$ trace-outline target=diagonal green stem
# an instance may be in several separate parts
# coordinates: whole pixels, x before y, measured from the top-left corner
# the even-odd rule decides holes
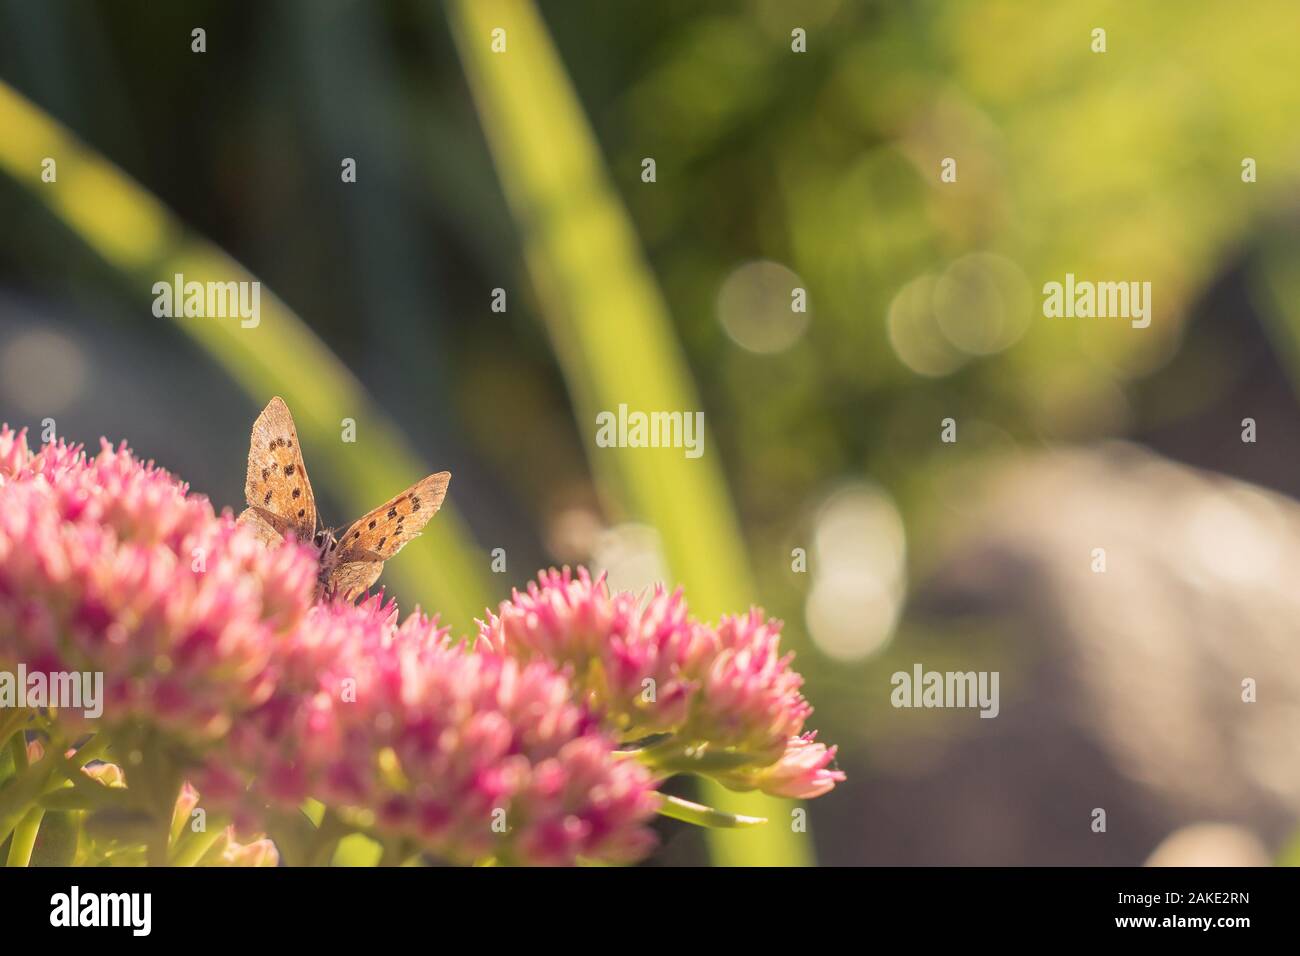
[[[288,306],[267,290],[261,297],[259,325],[246,328],[239,322],[179,322],[177,328],[193,338],[242,387],[258,407],[278,393],[292,406],[302,440],[312,447],[313,475],[323,474],[339,494],[354,500],[358,507],[372,506],[435,469],[418,457],[348,369]],[[255,276],[213,244],[186,229],[185,225],[154,196],[7,84],[0,82],[0,172],[13,178],[121,275],[147,289],[158,279],[179,273],[198,281],[257,281]],[[475,546],[452,502],[446,503],[417,546],[409,547],[384,575],[440,611],[442,618],[459,629],[468,627],[487,604],[489,590]],[[343,418],[352,418],[365,428],[366,455],[342,451],[338,429]],[[41,181],[41,158],[59,156],[58,188]]]
[[[40,797],[58,764],[57,754],[50,749],[40,761],[15,774],[0,792],[0,844],[24,821],[31,808],[31,804]],[[22,760],[26,761],[25,750]]]
[[[28,867],[45,811],[42,807],[32,806],[14,830],[6,865],[10,867]]]
[[[22,732],[30,717],[30,711],[24,708],[0,711],[0,746],[4,745],[16,736],[21,740]],[[23,755],[25,760],[25,746]]]
[[[10,739],[9,745],[16,772],[21,772],[27,769],[29,764],[25,731],[19,730]]]
[[[716,448],[706,443],[703,457],[688,459],[679,452],[634,456],[596,447],[596,415],[624,404],[639,410],[696,410],[702,407],[664,301],[629,218],[612,185],[599,147],[537,7],[531,0],[457,0],[448,6],[452,30],[506,196],[516,221],[545,320],[588,445],[588,456],[604,496],[614,511],[648,523],[660,533],[673,578],[687,588],[696,611],[709,617],[746,607],[754,593],[741,534]],[[712,832],[708,837],[714,861],[726,865],[803,865],[812,862],[812,841],[782,826],[734,841]],[[792,803],[749,793],[738,802],[767,816],[788,816]],[[493,53],[490,38],[497,27],[506,30],[507,53]],[[705,784],[705,796],[729,794],[718,785]]]

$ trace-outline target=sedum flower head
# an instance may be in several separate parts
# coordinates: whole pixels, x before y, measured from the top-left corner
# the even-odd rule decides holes
[[[549,659],[567,666],[582,700],[626,741],[662,734],[673,736],[651,748],[655,758],[724,753],[732,755],[716,764],[695,765],[736,789],[760,789],[777,795],[821,795],[844,776],[827,768],[836,753],[803,733],[812,709],[800,691],[804,680],[792,667],[793,653],[780,653],[780,622],[766,617],[760,609],[722,618],[715,627],[692,620],[681,593],[654,588],[643,601],[629,592],[610,593],[603,576],[593,580],[584,568],[573,572],[549,570],[480,623],[480,643],[524,660]]]
[[[250,723],[232,735],[233,760],[258,779],[261,796],[290,807],[310,795],[358,821],[380,839],[403,838],[448,860],[467,861],[488,857],[529,864],[571,864],[584,857],[620,863],[641,857],[653,842],[644,824],[657,805],[651,779],[642,767],[615,754],[613,742],[574,698],[569,682],[554,666],[542,660],[526,661],[449,642],[445,629],[417,612],[398,625],[395,605],[375,595],[357,606],[335,602],[315,607],[286,648],[281,686]]]
[[[567,569],[543,571],[521,594],[518,590],[479,626],[480,642],[524,660],[545,659],[567,666],[584,701],[627,741],[675,730],[685,722],[696,683],[690,672],[695,669],[698,644],[680,591],[671,593],[657,587],[643,604],[631,592],[610,593],[603,575],[594,581],[584,567],[574,574]]]
[[[137,459],[125,448],[104,444],[96,457],[59,442],[28,454],[22,435],[0,432],[0,665],[26,664],[28,671],[96,671],[104,675],[104,722],[145,721],[187,742],[207,743],[225,734],[237,716],[259,705],[272,691],[274,648],[306,612],[316,566],[306,549],[268,550],[169,474]],[[64,709],[59,720],[77,721],[81,712]]]
[[[708,649],[703,658],[699,695],[693,713],[692,733],[716,746],[732,747],[774,761],[784,752],[787,740],[799,734],[812,709],[800,691],[804,679],[790,667],[794,653],[781,654],[779,648],[781,622],[765,618],[761,610],[751,609],[748,613],[724,617],[716,628],[702,627],[697,630],[697,641]]]

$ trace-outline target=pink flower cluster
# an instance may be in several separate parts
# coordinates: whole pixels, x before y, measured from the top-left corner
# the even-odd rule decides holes
[[[376,594],[356,606],[337,602],[314,608],[283,652],[281,686],[254,718],[237,728],[231,742],[237,765],[251,770],[259,795],[292,808],[310,795],[343,812],[373,810],[373,830],[381,837],[405,837],[447,859],[469,862],[489,855],[506,862],[569,864],[580,858],[630,862],[647,852],[652,841],[644,824],[658,806],[649,774],[635,762],[615,757],[613,742],[571,698],[569,683],[550,663],[529,663],[452,643],[443,628],[417,612],[399,625],[397,608]]]
[[[652,840],[644,824],[658,806],[651,777],[639,764],[616,755],[614,743],[573,700],[567,681],[554,665],[468,651],[418,613],[399,626],[391,602],[309,604],[317,566],[310,550],[296,547],[267,548],[168,474],[106,444],[95,458],[59,442],[30,453],[23,434],[0,428],[0,668],[24,663],[28,671],[98,671],[105,679],[104,717],[94,722],[60,710],[68,733],[133,725],[151,726],[190,750],[208,804],[254,806],[254,799],[294,807],[308,795],[340,809],[357,809],[379,839],[398,836],[454,860],[489,856],[520,863],[572,863],[582,856],[621,863],[646,853]],[[231,843],[236,863],[250,856]]]
[[[594,582],[584,568],[575,577],[567,570],[541,572],[538,581],[500,606],[499,613],[480,623],[479,644],[528,660],[548,660],[566,666],[584,703],[595,709],[624,740],[630,741],[680,728],[688,716],[702,649],[681,594],[657,589],[643,608],[632,592],[609,593],[602,579]]]
[[[670,733],[684,751],[698,752],[702,746],[736,753],[739,761],[711,774],[735,789],[759,789],[775,795],[806,798],[829,792],[845,775],[829,768],[836,754],[802,729],[812,709],[799,690],[804,680],[790,666],[794,654],[779,654],[780,623],[754,609],[711,626],[690,619],[682,595],[657,588],[643,602],[629,592],[610,593],[603,577],[593,580],[585,569],[545,572],[522,593],[517,592],[480,626],[480,642],[525,660],[545,659],[565,663],[582,700],[626,741]]]
[[[178,738],[195,743],[220,739],[238,718],[263,702],[272,690],[272,653],[307,610],[316,567],[307,549],[287,547],[270,552],[213,511],[206,498],[187,495],[187,489],[166,472],[136,460],[128,450],[104,444],[96,457],[59,442],[30,454],[23,433],[16,433],[0,428],[0,667],[24,662],[29,671],[72,671],[104,673],[104,718],[117,723],[143,717]],[[60,719],[74,721],[77,713],[64,710]]]
[[[95,722],[65,708],[56,715],[66,740],[87,730],[160,734],[203,793],[205,809],[229,808],[245,827],[263,831],[276,812],[319,799],[350,829],[366,833],[389,847],[426,850],[448,860],[549,864],[638,860],[654,842],[646,825],[660,804],[657,779],[676,768],[620,746],[654,737],[656,753],[725,755],[698,768],[729,786],[794,797],[818,796],[844,777],[830,766],[835,753],[803,730],[811,709],[800,691],[802,680],[779,649],[779,625],[756,610],[708,626],[692,619],[680,592],[614,593],[585,571],[547,571],[482,624],[472,649],[418,611],[400,622],[396,606],[381,597],[311,604],[317,562],[311,549],[290,544],[270,550],[166,472],[104,442],[96,456],[58,441],[32,453],[23,432],[0,428],[0,669],[103,673],[104,716]],[[275,863],[275,847],[263,840],[239,845],[230,831],[204,852],[203,861],[246,865]],[[198,797],[189,788],[181,793],[176,812]]]

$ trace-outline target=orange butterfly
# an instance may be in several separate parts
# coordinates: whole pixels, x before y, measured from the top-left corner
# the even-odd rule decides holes
[[[276,547],[288,536],[313,543],[321,555],[316,597],[337,593],[348,599],[367,590],[379,578],[384,562],[417,536],[443,503],[450,480],[449,471],[431,475],[349,525],[342,533],[319,526],[312,488],[306,472],[294,422],[286,404],[278,396],[273,398],[255,421],[252,431],[245,486],[247,509],[240,514],[237,523],[251,527],[269,547]]]

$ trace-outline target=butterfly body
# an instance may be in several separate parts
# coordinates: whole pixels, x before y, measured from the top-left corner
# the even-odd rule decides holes
[[[313,539],[313,545],[317,551],[320,569],[318,573],[318,591],[326,588],[338,563],[335,557],[337,550],[337,529],[322,529],[317,531]]]
[[[442,503],[451,477],[447,471],[431,475],[344,528],[334,530],[320,525],[291,413],[279,396],[270,401],[253,426],[244,493],[248,506],[237,522],[251,528],[271,548],[288,539],[311,543],[318,553],[320,565],[315,596],[342,595],[346,600],[367,590],[378,578],[385,562],[420,532]]]

